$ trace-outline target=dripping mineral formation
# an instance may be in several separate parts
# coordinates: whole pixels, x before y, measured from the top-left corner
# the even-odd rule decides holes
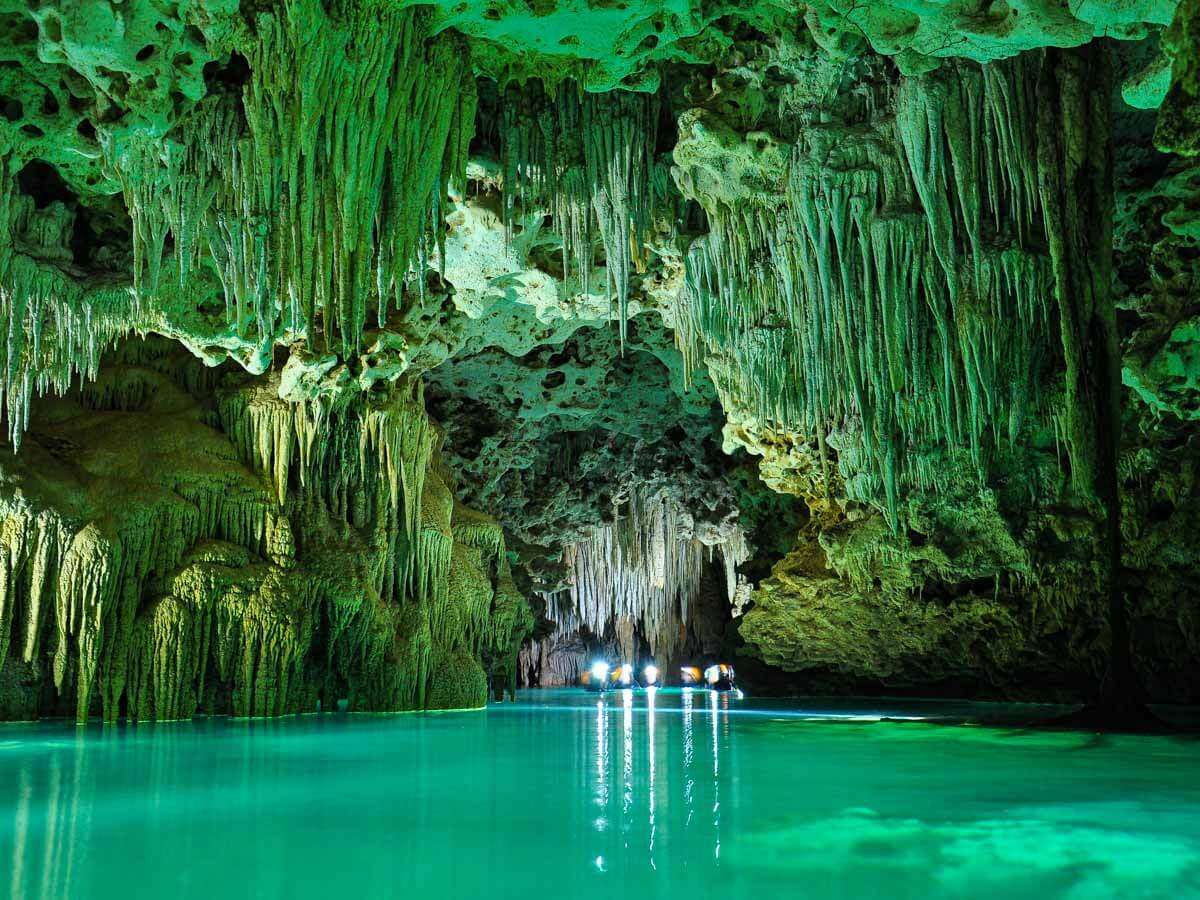
[[[385,2],[377,0],[0,1],[0,513],[0,718],[176,719],[196,714],[477,707],[520,684],[568,684],[598,652],[638,660],[729,659],[762,690],[911,692],[1089,702],[1117,717],[1147,701],[1200,701],[1200,136],[1200,2],[1183,0],[906,5],[825,2]]]

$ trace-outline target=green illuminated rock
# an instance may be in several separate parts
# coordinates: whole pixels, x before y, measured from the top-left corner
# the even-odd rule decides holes
[[[1200,699],[1200,554],[1189,541],[1199,509],[1193,459],[1200,413],[1200,107],[1196,1],[991,3],[476,0],[56,1],[0,0],[0,400],[7,438],[0,464],[0,717],[181,718],[204,712],[269,715],[346,706],[353,710],[476,707],[522,681],[569,681],[590,652],[672,660],[737,654],[764,662],[763,682],[782,688],[935,690],[1029,696]]]

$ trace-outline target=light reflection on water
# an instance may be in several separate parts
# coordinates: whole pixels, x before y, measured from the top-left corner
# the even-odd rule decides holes
[[[843,704],[821,709],[665,689],[593,696],[569,691],[539,693],[484,713],[402,716],[330,716],[254,722],[217,720],[132,728],[20,725],[0,728],[0,892],[15,898],[242,897],[526,897],[532,890],[570,898],[645,898],[1060,897],[1065,898],[1200,897],[1200,744],[1184,739],[1111,737],[874,721],[884,716],[939,717],[944,707]],[[835,724],[811,719],[813,712],[849,720]]]
[[[647,731],[648,763],[647,767],[648,777],[648,805],[649,815],[648,824],[649,852],[650,864],[653,869],[657,870],[654,856],[655,826],[655,789],[656,763],[657,749],[655,736],[656,699],[658,688],[652,687],[647,689]]]

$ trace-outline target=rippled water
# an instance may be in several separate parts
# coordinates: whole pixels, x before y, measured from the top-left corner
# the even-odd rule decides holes
[[[0,726],[0,862],[0,896],[72,898],[368,898],[393,896],[443,898],[755,898],[1200,898],[1200,743],[1183,738],[1142,738],[872,720],[880,716],[950,716],[980,711],[932,704],[902,706],[770,704],[703,693],[611,694],[600,699],[572,691],[536,692],[484,712],[385,716],[315,716],[272,721],[210,720],[135,728],[77,730],[61,724]]]

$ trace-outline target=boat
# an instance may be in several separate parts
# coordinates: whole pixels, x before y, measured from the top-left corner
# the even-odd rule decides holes
[[[721,663],[710,666],[704,670],[704,683],[710,690],[719,691],[736,691],[734,668],[730,665]]]
[[[658,689],[662,687],[660,669],[653,663],[647,663],[642,669],[641,679],[635,678],[635,667],[629,663],[624,663],[613,666],[604,661],[596,661],[590,668],[582,673],[579,680],[582,687],[593,692],[603,692],[609,690],[639,690]],[[697,668],[695,677],[698,681],[701,677],[700,672]]]
[[[634,680],[632,664],[626,663],[610,666],[607,662],[597,661],[586,671],[581,674],[580,683],[586,690],[599,693],[609,690],[628,689],[638,686]]]
[[[683,687],[697,689],[707,689],[717,691],[737,691],[733,666],[723,663],[718,663],[702,669],[697,666],[682,666],[680,672],[680,682]]]
[[[587,691],[599,693],[609,689],[611,670],[609,665],[602,661],[596,661],[588,670],[583,672],[580,677],[580,683]]]

